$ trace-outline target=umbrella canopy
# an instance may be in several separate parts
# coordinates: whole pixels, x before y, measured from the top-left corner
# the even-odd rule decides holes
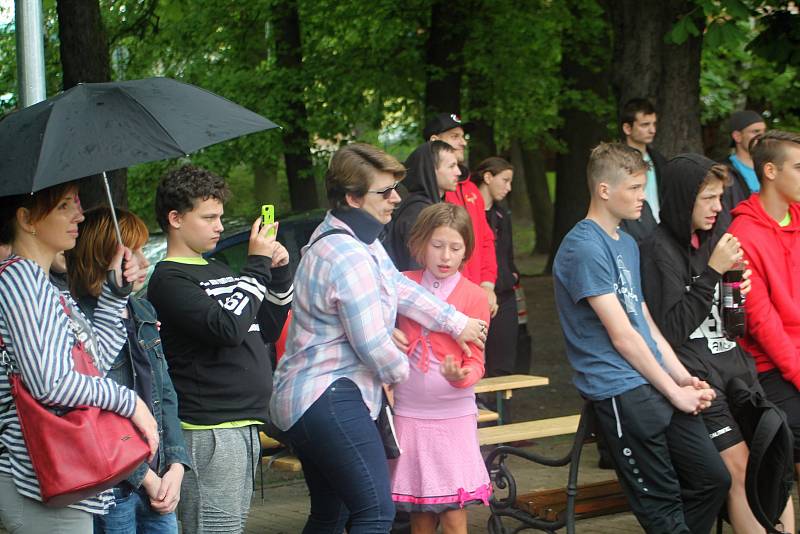
[[[8,115],[0,121],[0,196],[29,193],[71,180],[137,164],[183,156],[205,147],[244,135],[277,127],[273,122],[226,99],[203,89],[167,78],[150,78],[118,82],[81,84],[49,99]]]

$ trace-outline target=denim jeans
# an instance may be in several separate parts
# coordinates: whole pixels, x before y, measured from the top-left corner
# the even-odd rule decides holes
[[[348,379],[342,378],[333,383],[289,430],[287,434],[303,466],[303,471],[310,494],[311,510],[303,534],[341,534],[348,522],[348,534],[384,534],[390,532],[395,511],[391,498],[388,467],[381,439],[357,385]]]
[[[108,515],[94,515],[94,534],[178,534],[176,513],[161,514],[151,509],[147,495],[143,490],[132,492],[126,495],[118,488],[114,488],[116,506],[110,509]]]

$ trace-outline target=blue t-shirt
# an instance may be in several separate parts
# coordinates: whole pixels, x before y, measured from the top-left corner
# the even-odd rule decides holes
[[[556,304],[565,338],[568,358],[575,372],[573,382],[582,394],[592,400],[602,400],[618,395],[647,383],[646,379],[625,360],[614,347],[604,326],[586,299],[611,293],[616,294],[632,325],[643,337],[658,362],[663,365],[662,358],[643,315],[638,249],[634,238],[619,230],[619,240],[614,240],[596,222],[586,219],[579,222],[566,236],[558,249],[553,268]]]
[[[760,183],[753,168],[746,165],[733,153],[729,158],[735,168],[743,177],[747,185],[751,192],[760,192]]]

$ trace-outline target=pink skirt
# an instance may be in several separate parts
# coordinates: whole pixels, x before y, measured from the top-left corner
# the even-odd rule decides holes
[[[410,512],[431,512],[438,513],[452,509],[459,509],[469,504],[487,504],[492,492],[492,487],[478,444],[476,415],[470,415],[449,419],[420,419],[395,415],[394,421],[402,453],[398,459],[389,461],[392,497],[398,510]]]

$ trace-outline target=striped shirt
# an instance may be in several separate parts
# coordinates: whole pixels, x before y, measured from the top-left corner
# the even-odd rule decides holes
[[[58,289],[51,283],[43,270],[33,261],[23,259],[9,265],[0,275],[0,334],[6,346],[7,354],[32,396],[45,405],[64,407],[84,405],[97,406],[129,418],[135,412],[136,393],[107,378],[92,377],[75,372],[71,352],[75,339],[69,320],[61,304]],[[19,493],[41,502],[39,486],[24,442],[8,380],[6,365],[0,361],[0,471],[12,477]],[[124,344],[126,337],[120,314],[128,299],[115,297],[105,285],[92,324],[96,341],[95,360],[101,373],[105,374]],[[109,489],[99,495],[70,506],[91,513],[104,513],[113,503],[113,493]],[[80,313],[77,304],[65,293],[68,305],[76,313]]]
[[[346,377],[357,384],[373,418],[377,418],[381,401],[381,383],[393,384],[405,380],[409,372],[408,358],[390,340],[398,311],[432,330],[443,331],[455,336],[465,328],[468,318],[452,306],[441,301],[397,271],[378,239],[367,245],[356,238],[348,226],[329,212],[310,240],[333,228],[343,229],[352,235],[336,234],[328,236],[307,249],[299,264],[295,279],[295,295],[285,353],[274,372],[270,415],[279,429],[288,430],[335,380]]]

